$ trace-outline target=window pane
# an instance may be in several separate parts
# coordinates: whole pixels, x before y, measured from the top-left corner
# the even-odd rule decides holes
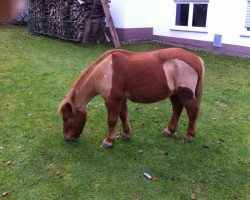
[[[189,7],[189,4],[176,4],[176,20],[175,25],[183,26],[187,26],[188,24]]]
[[[194,4],[193,15],[193,17],[192,26],[199,27],[206,27],[207,10],[207,6],[209,5],[205,4]]]

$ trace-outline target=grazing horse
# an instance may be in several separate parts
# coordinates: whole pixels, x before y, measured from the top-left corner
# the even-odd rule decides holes
[[[195,124],[200,106],[201,98],[203,89],[204,73],[204,64],[201,58],[190,52],[180,48],[169,48],[148,52],[138,53],[122,50],[112,50],[105,53],[86,69],[74,84],[62,102],[59,107],[59,115],[63,117],[63,130],[65,140],[70,140],[78,138],[82,132],[85,125],[87,114],[85,109],[87,104],[98,94],[104,99],[108,115],[108,135],[102,144],[102,148],[108,148],[113,145],[116,137],[116,126],[119,116],[121,120],[123,129],[122,139],[126,140],[131,138],[132,135],[128,115],[127,99],[139,103],[151,103],[163,100],[169,97],[172,104],[173,114],[169,123],[162,133],[163,136],[169,136],[176,132],[178,120],[183,109],[185,106],[189,120],[187,132],[183,142],[190,142],[195,135]]]

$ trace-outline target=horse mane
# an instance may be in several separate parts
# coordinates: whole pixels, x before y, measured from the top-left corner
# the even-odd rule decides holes
[[[127,52],[127,51],[119,49],[120,50],[111,50],[106,52],[99,57],[94,63],[90,64],[82,74],[73,84],[71,88],[61,103],[60,103],[58,111],[59,116],[61,116],[63,115],[62,111],[65,104],[68,103],[71,105],[73,113],[75,113],[76,109],[72,98],[75,93],[75,92],[78,87],[82,82],[84,80],[91,74],[98,65],[100,63],[106,58],[110,55],[114,53],[115,52]]]

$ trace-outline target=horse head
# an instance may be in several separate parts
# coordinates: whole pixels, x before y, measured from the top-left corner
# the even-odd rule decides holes
[[[72,105],[70,103],[66,103],[61,107],[60,112],[61,113],[63,120],[63,129],[64,139],[68,141],[71,141],[78,138],[82,132],[85,125],[87,114],[85,110],[73,109]]]

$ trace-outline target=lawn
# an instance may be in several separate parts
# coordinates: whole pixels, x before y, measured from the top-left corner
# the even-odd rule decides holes
[[[96,199],[104,200],[117,199],[145,200],[150,199],[164,200],[203,199],[225,200],[232,199],[249,199],[250,193],[249,149],[250,117],[250,59],[221,55],[213,53],[198,51],[193,51],[204,59],[206,67],[205,90],[200,118],[197,124],[197,135],[191,144],[183,144],[179,137],[184,136],[187,123],[186,112],[182,113],[177,138],[165,138],[160,135],[171,117],[171,108],[169,100],[147,105],[129,103],[130,117],[134,138],[129,142],[116,141],[114,148],[106,150],[99,147],[106,134],[107,127],[104,103],[100,97],[96,97],[87,107],[88,115],[87,123],[83,134],[78,141],[71,143],[64,141],[62,136],[62,121],[57,114],[58,105],[70,88],[73,82],[87,66],[107,50],[112,49],[112,45],[82,45],[49,38],[29,35],[24,27],[6,26],[0,28],[0,193],[8,192],[6,199]],[[169,47],[165,45],[154,43],[123,45],[123,49],[135,51],[147,51]],[[158,178],[154,181],[149,180],[143,176],[144,171]],[[121,131],[120,123],[117,131]]]

